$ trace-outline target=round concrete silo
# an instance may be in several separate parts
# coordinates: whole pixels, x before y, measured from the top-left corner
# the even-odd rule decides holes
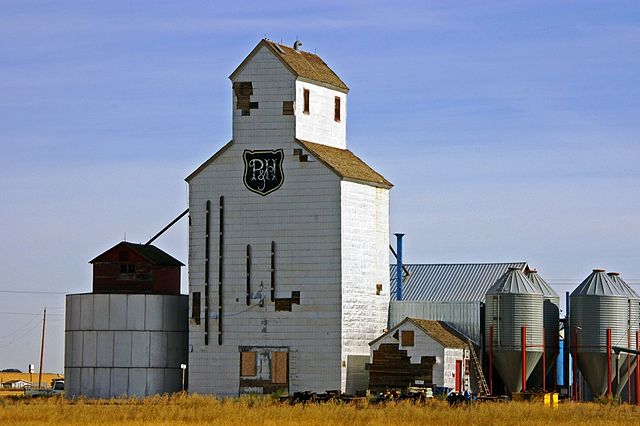
[[[70,398],[81,396],[92,398],[128,397],[133,396],[142,397],[157,394],[176,392],[182,390],[182,372],[180,364],[187,364],[188,326],[188,296],[152,294],[105,294],[90,293],[66,295],[65,352],[65,395]]]
[[[635,350],[635,345],[636,333],[639,329],[640,313],[640,297],[622,278],[618,272],[611,272],[607,274],[612,281],[617,284],[628,299],[628,311],[627,338],[622,342],[613,342],[618,346],[628,347]],[[634,371],[636,358],[625,353],[621,353],[619,362],[620,374],[617,389],[617,394],[619,394],[627,383],[629,376],[629,371]]]
[[[527,277],[536,289],[543,294],[543,316],[545,351],[544,356],[547,376],[552,371],[558,354],[558,351],[560,299],[558,295],[538,273],[536,269],[532,269],[527,273]],[[532,374],[532,386],[538,387],[542,387],[542,360],[536,367]]]
[[[523,391],[523,374],[526,380],[542,357],[543,343],[543,295],[533,285],[521,270],[517,268],[511,268],[486,292],[485,328],[489,336],[486,340],[485,350],[490,353],[497,371],[510,393]],[[523,339],[522,329],[526,332],[526,339]]]
[[[616,378],[616,371],[613,365],[614,356],[610,351],[607,335],[609,329],[611,336],[611,345],[616,345],[622,342],[626,342],[627,336],[629,301],[627,296],[617,283],[608,276],[603,269],[596,269],[570,294],[570,308],[571,348],[572,354],[577,354],[577,362],[579,370],[589,386],[594,396],[601,396],[605,394]],[[621,361],[627,360],[625,355]],[[609,384],[609,376],[613,382]]]

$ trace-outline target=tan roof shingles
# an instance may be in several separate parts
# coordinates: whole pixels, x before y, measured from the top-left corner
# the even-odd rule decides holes
[[[296,140],[300,145],[308,151],[321,162],[331,169],[337,174],[342,177],[375,184],[377,186],[389,189],[393,187],[393,185],[359,158],[350,151],[346,149],[341,149],[325,145],[300,140]]]
[[[347,86],[327,64],[318,56],[314,54],[300,50],[296,50],[287,46],[276,43],[270,40],[264,40],[272,49],[298,76],[325,83],[344,90],[348,90]]]
[[[451,348],[458,348],[463,349],[468,347],[468,344],[449,327],[441,321],[419,319],[413,318],[408,319],[426,332],[428,335],[436,340],[444,346],[442,347]]]
[[[347,86],[319,56],[306,52],[288,47],[263,38],[242,62],[233,72],[229,77],[233,80],[237,74],[241,71],[251,58],[259,51],[262,46],[266,46],[294,75],[314,81],[327,84],[345,93],[349,90]]]

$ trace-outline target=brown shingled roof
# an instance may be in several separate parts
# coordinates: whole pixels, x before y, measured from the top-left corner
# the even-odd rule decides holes
[[[350,151],[329,146],[295,139],[297,142],[317,159],[331,169],[341,177],[375,184],[377,186],[389,189],[393,187],[393,185],[359,158]]]
[[[450,348],[458,348],[463,349],[468,347],[468,343],[463,340],[451,327],[447,326],[444,322],[432,320],[428,320],[412,318],[407,319],[412,322],[424,331],[431,337],[440,343],[443,347]]]
[[[270,49],[276,57],[280,59],[286,67],[290,69],[296,76],[323,83],[333,86],[338,89],[345,92],[349,90],[346,85],[320,57],[314,54],[300,50],[297,51],[293,48],[276,43],[270,40],[263,39],[236,69],[229,78],[233,78],[235,74],[241,70],[249,59],[264,45]]]

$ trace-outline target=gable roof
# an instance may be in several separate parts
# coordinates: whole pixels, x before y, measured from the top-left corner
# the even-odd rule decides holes
[[[197,175],[209,165],[222,155],[232,144],[234,140],[231,140],[215,153],[195,170],[189,175],[185,179],[188,183],[191,179]]]
[[[403,280],[403,300],[410,301],[484,301],[487,290],[511,267],[516,267],[524,271],[527,267],[527,262],[513,262],[509,263],[481,263],[459,264],[407,264],[403,265],[409,272],[409,276],[405,276]],[[390,268],[391,284],[391,300],[396,300],[396,265],[392,264]]]
[[[312,154],[318,160],[335,172],[340,177],[373,184],[380,187],[390,189],[393,185],[359,158],[350,151],[346,149],[342,149],[329,146],[296,139],[296,142]]]
[[[444,347],[447,348],[458,348],[463,349],[469,346],[463,335],[447,324],[442,321],[418,319],[407,317],[402,321],[388,331],[368,344],[370,345],[374,344],[384,337],[392,334],[404,324],[408,322],[412,323],[429,336]]]
[[[296,50],[287,46],[282,45],[266,39],[262,39],[252,51],[234,71],[229,78],[232,79],[243,69],[246,64],[256,53],[261,47],[266,46],[294,75],[314,81],[327,84],[336,88],[345,93],[349,90],[347,86],[327,64],[318,56],[314,54],[300,50]]]
[[[156,265],[175,266],[183,266],[185,265],[162,250],[152,245],[137,244],[124,241],[109,249],[90,261],[89,263],[99,262],[101,257],[107,253],[119,247],[126,247],[134,251],[146,259],[151,263]]]

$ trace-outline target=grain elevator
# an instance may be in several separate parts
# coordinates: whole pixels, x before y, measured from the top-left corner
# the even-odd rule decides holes
[[[347,86],[319,56],[301,50],[299,41],[292,48],[263,39],[229,77],[232,83],[233,139],[186,178],[189,188],[189,392],[222,395],[332,389],[354,392],[366,389],[367,373],[363,370],[369,355],[369,342],[381,334],[387,323],[389,295],[389,182],[346,148]]]

